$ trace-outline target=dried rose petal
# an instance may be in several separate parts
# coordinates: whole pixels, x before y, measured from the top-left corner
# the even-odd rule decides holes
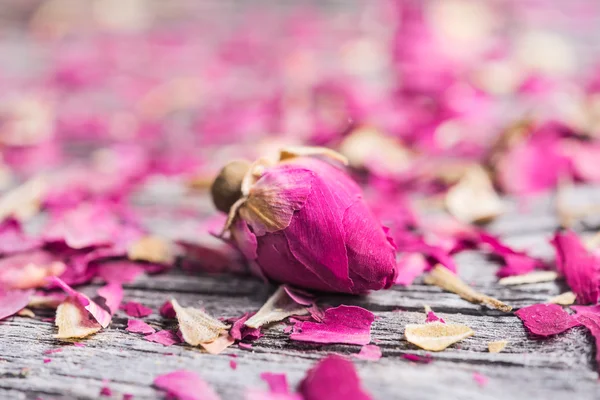
[[[414,354],[403,354],[402,357],[407,360],[420,363],[427,364],[433,362],[433,358],[431,355],[427,354],[426,356],[422,356]]]
[[[152,327],[146,323],[140,320],[135,320],[129,319],[128,322],[126,330],[133,333],[151,334],[156,332],[156,330]]]
[[[0,288],[0,320],[2,320],[17,313],[23,309],[28,305],[30,299],[33,294],[33,290],[17,290],[5,291]]]
[[[58,333],[53,337],[60,339],[82,338],[93,334],[101,330],[102,326],[92,317],[91,313],[87,311],[78,299],[74,297],[70,297],[57,307],[55,324],[58,328]]]
[[[557,268],[560,273],[565,276],[567,282],[572,291],[577,295],[577,301],[581,304],[597,304],[600,294],[600,261],[593,255],[588,252],[576,234],[570,230],[565,232],[556,234],[551,242],[555,248]]]
[[[346,359],[336,355],[332,355],[323,359],[315,366],[308,371],[306,376],[300,385],[299,390],[305,400],[337,399],[370,400],[371,396],[364,391],[361,386],[359,377],[356,372],[352,363]]]
[[[145,236],[132,243],[127,251],[127,255],[130,260],[137,261],[144,261],[159,264],[171,265],[174,263],[176,254],[173,244],[165,240],[155,236]]]
[[[425,323],[429,323],[436,322],[445,323],[445,321],[441,318],[436,315],[429,306],[426,305],[425,307],[426,317]]]
[[[165,346],[172,346],[170,345],[181,343],[180,338],[174,332],[167,330],[162,330],[155,333],[145,336],[144,339],[148,341],[159,343]]]
[[[361,359],[371,361],[378,361],[382,356],[381,350],[378,346],[374,345],[364,345],[358,354],[352,354],[352,356]]]
[[[573,306],[572,309],[577,312],[576,318],[578,322],[587,328],[594,337],[596,342],[596,349],[600,348],[600,306]],[[600,352],[596,351],[596,361],[598,364],[599,372],[600,374]]]
[[[522,275],[518,275],[501,278],[498,282],[501,285],[516,285],[536,283],[546,282],[550,282],[556,280],[558,276],[557,272],[551,271],[535,271]]]
[[[574,304],[576,300],[576,295],[572,291],[568,291],[568,292],[563,293],[552,298],[547,301],[547,303],[556,304],[565,306]]]
[[[488,383],[488,378],[485,376],[477,372],[474,372],[473,374],[473,378],[476,383],[480,386],[486,386]]]
[[[519,309],[515,313],[523,322],[528,331],[535,335],[545,337],[562,333],[571,328],[580,325],[576,318],[563,310],[559,305],[553,304],[536,304],[531,306]]]
[[[176,313],[174,309],[171,301],[168,300],[160,307],[159,312],[162,317],[167,318],[173,319],[176,318]]]
[[[33,250],[42,247],[42,241],[36,238],[31,238],[25,235],[22,231],[19,222],[15,220],[8,220],[1,224],[0,225],[0,255],[8,255]]]
[[[295,302],[286,292],[284,286],[280,286],[261,308],[260,310],[245,322],[246,327],[257,328],[265,324],[280,321],[292,315],[304,315],[308,314],[307,308]]]
[[[73,289],[59,278],[53,276],[50,281],[55,284],[62,288],[68,295],[76,299],[80,303],[82,307],[86,309],[99,324],[104,328],[105,328],[109,325],[112,318],[111,317],[110,313],[100,307],[88,297],[82,293],[78,292]],[[58,309],[57,314],[58,316]]]
[[[510,312],[513,308],[505,304],[496,299],[475,291],[451,272],[445,268],[437,265],[425,278],[425,283],[431,285],[435,285],[450,292],[457,294],[462,298],[473,303],[485,304],[504,312]]]
[[[25,308],[21,310],[16,314],[22,317],[35,318],[35,313],[31,310],[27,308]]]
[[[488,345],[488,351],[491,353],[499,353],[503,351],[506,346],[507,346],[508,342],[507,340],[502,340],[500,341],[489,342]]]
[[[289,393],[289,388],[286,375],[283,373],[275,373],[265,372],[260,374],[260,378],[268,384],[270,393],[274,393],[285,394]]]
[[[382,227],[375,219],[362,198],[361,190],[344,172],[325,162],[311,157],[289,158],[274,166],[256,165],[250,168],[242,185],[243,198],[230,211],[234,217],[237,213],[252,230],[241,232],[237,223],[229,226],[234,240],[255,236],[252,240],[245,240],[238,245],[247,256],[256,253],[256,257],[249,260],[256,262],[265,276],[274,281],[287,283],[303,288],[337,292],[358,293],[385,288],[393,284],[395,276],[395,252]],[[248,245],[256,241],[256,251],[248,251]]]
[[[176,313],[177,319],[179,323],[179,328],[186,343],[196,346],[215,341],[224,332],[228,329],[227,325],[205,313],[204,311],[190,307],[185,308],[180,306],[174,298],[171,302]],[[231,343],[234,343],[232,338]]]
[[[397,264],[398,274],[394,283],[405,286],[410,286],[417,277],[424,273],[429,266],[429,264],[424,256],[419,253],[403,253]]]
[[[105,304],[108,308],[111,314],[114,315],[119,308],[124,295],[123,289],[121,285],[117,283],[110,283],[105,286],[97,290],[97,294],[105,299]]]
[[[260,332],[260,328],[252,328],[245,326],[246,321],[255,313],[245,313],[242,317],[235,319],[231,319],[227,321],[233,323],[229,333],[235,340],[239,341],[244,340],[248,340],[252,341],[259,338],[264,335]]]
[[[433,351],[441,351],[445,349],[449,346],[474,334],[474,331],[466,325],[456,324],[448,324],[437,322],[434,322],[421,325],[410,324],[405,327],[405,336],[408,342],[426,350]]]
[[[0,259],[0,287],[19,289],[25,289],[41,287],[47,285],[47,278],[53,276],[59,276],[65,271],[66,267],[64,263],[48,252],[41,250],[17,254],[4,258]]]
[[[67,295],[63,293],[49,293],[37,292],[32,295],[27,306],[33,308],[44,308],[55,309],[66,299]]]
[[[161,375],[155,378],[153,384],[158,388],[167,392],[170,397],[181,400],[219,400],[220,398],[212,388],[194,372],[186,370],[179,370],[170,373]]]
[[[349,344],[366,345],[371,341],[370,328],[375,318],[374,314],[362,308],[355,306],[348,306],[342,305],[335,308],[326,309],[322,324],[308,321],[304,322],[298,321],[294,326],[294,330],[290,337],[293,340],[321,343],[340,343]]]
[[[108,283],[120,283],[118,284],[132,283],[145,271],[144,266],[130,261],[122,260],[105,262],[96,266],[96,275]]]
[[[153,310],[137,302],[128,302],[124,304],[120,307],[126,314],[132,317],[141,318],[148,316],[152,314]]]
[[[226,331],[225,333],[221,333],[219,337],[215,340],[211,342],[207,343],[200,343],[199,345],[210,354],[216,355],[219,354],[234,343],[235,341]]]
[[[47,189],[47,182],[45,177],[39,176],[31,179],[19,186],[5,193],[0,196],[0,221],[3,221],[10,217],[12,217],[18,220],[26,219],[38,213],[42,197]]]

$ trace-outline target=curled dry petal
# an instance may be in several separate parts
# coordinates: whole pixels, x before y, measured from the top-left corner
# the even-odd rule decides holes
[[[132,243],[127,251],[127,255],[130,260],[137,261],[144,261],[152,263],[171,265],[175,260],[175,250],[173,244],[164,239],[154,236],[145,236]]]
[[[469,168],[459,182],[452,187],[446,194],[446,206],[449,212],[460,221],[470,223],[477,223],[486,222],[491,220],[503,213],[504,209],[503,203],[494,188],[488,173],[480,165],[476,165]]]
[[[220,334],[228,329],[227,325],[205,313],[204,311],[190,307],[185,308],[180,305],[174,298],[171,302],[175,311],[181,333],[185,342],[194,346],[212,342],[219,338]]]
[[[574,304],[576,300],[576,295],[572,291],[568,291],[568,292],[563,293],[552,298],[547,301],[547,303],[554,304],[556,304],[566,306]]]
[[[434,322],[425,324],[410,324],[405,327],[405,336],[407,341],[423,349],[431,351],[442,351],[451,345],[468,337],[474,335],[474,331],[466,325],[458,324],[447,324],[439,322]]]
[[[83,338],[91,335],[101,330],[103,328],[82,305],[80,301],[74,297],[69,297],[67,300],[58,306],[56,314],[55,324],[58,328],[58,333],[53,337],[60,339]]]
[[[222,332],[217,339],[209,343],[200,343],[200,346],[204,348],[209,354],[215,354],[213,355],[219,354],[234,343],[236,341],[226,332],[224,333]]]
[[[562,333],[571,328],[580,325],[576,318],[565,311],[559,305],[553,304],[536,304],[531,306],[519,309],[515,313],[523,322],[528,331],[535,335],[545,337]]]
[[[156,330],[152,327],[146,323],[140,320],[136,320],[130,319],[129,318],[126,330],[133,333],[151,334],[156,332]]]
[[[499,353],[503,351],[507,345],[508,344],[508,340],[502,340],[498,341],[488,342],[488,351],[491,353]]]
[[[63,289],[71,298],[75,298],[84,309],[88,311],[95,320],[105,329],[110,323],[112,318],[109,312],[108,312],[99,306],[88,297],[81,293],[76,291],[59,278],[55,277],[51,277],[50,281]],[[57,312],[58,315],[58,309]]]
[[[504,312],[510,312],[512,307],[496,299],[478,292],[470,287],[454,274],[445,268],[437,265],[425,278],[425,283],[431,285],[435,285],[444,290],[457,294],[462,298],[470,302],[480,304],[484,304]]]
[[[555,280],[558,278],[558,274],[554,271],[535,271],[527,274],[510,276],[502,278],[498,281],[499,284],[508,286],[513,285],[530,284],[535,283],[550,282]]]
[[[294,315],[304,315],[308,314],[308,310],[303,306],[295,302],[286,292],[284,286],[280,286],[259,310],[259,311],[245,322],[245,326],[252,328],[258,328],[263,325],[284,320],[284,319]]]

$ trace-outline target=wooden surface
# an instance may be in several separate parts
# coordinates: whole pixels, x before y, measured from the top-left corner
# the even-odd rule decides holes
[[[321,299],[322,304],[355,304],[373,311],[378,317],[372,328],[373,342],[382,347],[383,357],[378,363],[353,359],[364,384],[375,399],[528,399],[599,399],[600,395],[593,339],[583,328],[575,328],[565,334],[546,340],[535,340],[529,337],[517,317],[474,305],[418,281],[409,288],[397,287],[363,297],[331,296]],[[122,312],[117,313],[110,327],[83,341],[86,347],[76,347],[52,339],[57,328],[42,319],[54,316],[52,311],[39,312],[35,319],[16,316],[0,322],[0,399],[97,399],[106,379],[116,400],[126,393],[134,394],[136,399],[162,398],[163,394],[152,388],[151,383],[157,375],[184,368],[196,371],[216,389],[223,399],[243,399],[247,388],[266,388],[259,376],[262,371],[285,372],[294,388],[310,366],[328,353],[352,354],[359,352],[359,346],[333,345],[315,345],[290,341],[283,331],[285,324],[276,324],[264,330],[265,336],[254,343],[252,351],[232,347],[220,355],[208,355],[186,345],[164,346],[143,340],[142,336],[125,331],[127,316]],[[258,309],[273,289],[252,278],[235,276],[186,275],[179,269],[168,274],[141,278],[126,287],[125,301],[138,301],[156,310],[165,301],[173,296],[185,306],[201,306],[214,316],[232,317]],[[535,255],[551,259],[554,253],[546,241],[557,225],[550,196],[542,196],[525,204],[507,200],[511,211],[489,227],[516,247],[531,249]],[[498,267],[481,253],[465,252],[456,256],[461,276],[480,290],[518,308],[543,301],[564,291],[565,287],[559,283],[532,284],[509,288],[499,286],[494,275]],[[402,354],[427,354],[402,339],[405,324],[423,322],[423,304],[428,304],[447,321],[463,323],[472,327],[477,334],[440,353],[433,354],[434,361],[426,365],[413,363],[402,358]],[[173,235],[190,220],[156,214],[149,223],[155,232]],[[582,188],[573,193],[571,200],[580,203],[592,202],[600,196],[600,189]],[[487,342],[503,339],[511,341],[502,354],[487,353]],[[174,328],[173,322],[166,322],[156,313],[144,319],[156,328]],[[489,378],[488,386],[480,387],[472,377],[475,371]],[[160,196],[166,198],[175,194],[165,190],[151,202],[161,204]],[[577,227],[593,230],[595,221],[589,220]],[[230,355],[236,355],[237,370],[230,369]],[[62,352],[44,356],[44,351],[62,347]],[[91,285],[85,291],[92,294],[97,286]],[[43,358],[52,358],[51,362],[44,364]]]

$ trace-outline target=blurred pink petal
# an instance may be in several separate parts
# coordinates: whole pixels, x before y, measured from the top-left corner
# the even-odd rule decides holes
[[[185,370],[179,370],[166,374],[160,375],[154,379],[154,386],[162,390],[167,392],[170,397],[180,400],[219,400],[220,398],[212,388],[194,372]]]

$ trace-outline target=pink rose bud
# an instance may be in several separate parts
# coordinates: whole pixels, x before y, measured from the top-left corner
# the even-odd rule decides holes
[[[225,229],[229,231],[232,240],[249,261],[256,272],[273,281],[290,284],[309,289],[356,294],[391,287],[396,275],[395,246],[364,201],[360,187],[341,169],[314,156],[344,161],[342,156],[328,149],[301,147],[282,151],[279,162],[275,163],[262,159],[252,164],[235,161],[224,167],[212,186],[213,201],[218,209],[230,213]]]

